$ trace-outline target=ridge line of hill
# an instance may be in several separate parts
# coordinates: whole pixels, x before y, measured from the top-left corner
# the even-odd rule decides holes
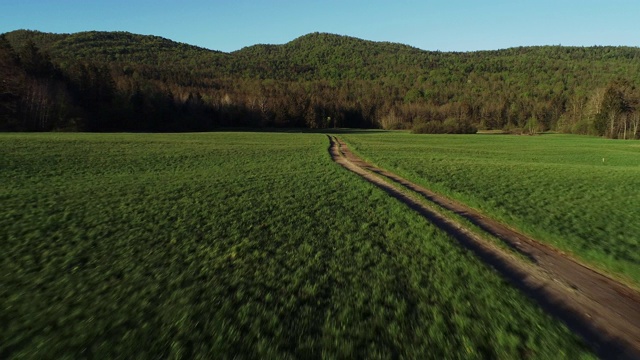
[[[306,34],[282,45],[254,45],[229,53],[214,51],[150,35],[138,35],[126,32],[86,32],[63,35],[21,30],[0,35],[0,62],[8,80],[2,93],[15,94],[0,99],[0,108],[10,120],[0,124],[0,129],[13,130],[159,131],[210,130],[221,126],[292,127],[322,128],[328,126],[413,129],[429,132],[469,131],[476,128],[532,133],[549,130],[614,137],[633,138],[640,136],[636,114],[640,114],[640,47],[567,47],[557,46],[523,47],[477,52],[448,52],[428,51],[397,43],[370,41],[348,36],[323,33]],[[37,82],[48,90],[39,90],[47,99],[36,100],[28,95],[31,82]],[[34,101],[47,104],[46,114],[32,113],[39,108]],[[615,117],[613,127],[607,119],[609,115]]]

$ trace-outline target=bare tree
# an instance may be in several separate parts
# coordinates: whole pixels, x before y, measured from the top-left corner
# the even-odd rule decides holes
[[[638,132],[640,125],[640,110],[636,110],[630,117],[631,119],[631,123],[632,133],[631,137],[633,138],[637,138],[640,134]]]

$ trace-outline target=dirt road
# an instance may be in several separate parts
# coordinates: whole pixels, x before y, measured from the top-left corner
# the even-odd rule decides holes
[[[330,144],[329,151],[334,161],[379,187],[393,197],[403,202],[452,236],[499,272],[514,285],[536,301],[547,311],[563,321],[575,332],[584,338],[601,358],[622,359],[640,359],[640,294],[627,286],[582,264],[558,250],[541,243],[498,222],[461,203],[454,201],[364,161],[351,153],[345,143],[335,137],[329,136]],[[513,250],[525,256],[530,262],[522,258],[469,230],[456,221],[438,211],[438,207],[454,212],[505,243]]]

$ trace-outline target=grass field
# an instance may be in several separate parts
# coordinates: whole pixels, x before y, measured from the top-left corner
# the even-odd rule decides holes
[[[429,223],[381,191],[330,161],[327,137],[317,134],[216,133],[212,134],[0,134],[0,201],[0,336],[0,358],[74,358],[94,356],[108,358],[393,358],[577,358],[593,356],[581,341]]]
[[[475,207],[537,238],[547,242],[640,286],[640,143],[629,141],[617,141],[588,137],[560,135],[524,136],[477,135],[417,135],[395,132],[349,134],[342,136],[356,152],[375,163],[425,186]]]

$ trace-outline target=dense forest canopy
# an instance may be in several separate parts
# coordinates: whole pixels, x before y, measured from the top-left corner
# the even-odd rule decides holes
[[[308,34],[283,45],[255,45],[230,53],[218,52],[157,37],[118,32],[87,32],[72,34],[54,34],[20,30],[0,35],[0,129],[14,131],[80,130],[85,131],[201,131],[224,127],[353,127],[410,128],[418,132],[470,132],[478,128],[530,132],[553,130],[621,138],[637,138],[640,134],[640,49],[631,47],[577,47],[547,46],[461,53],[426,51],[400,44],[368,41],[351,37],[320,33]]]

